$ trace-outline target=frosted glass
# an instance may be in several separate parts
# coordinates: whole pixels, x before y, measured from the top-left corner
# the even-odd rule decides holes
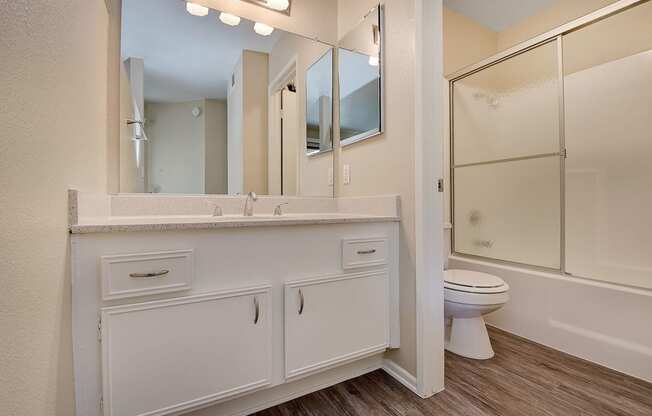
[[[454,246],[456,252],[556,269],[560,268],[560,158],[556,156],[543,158],[454,168]]]
[[[652,288],[652,27],[652,3],[646,3],[564,37],[566,128],[566,144],[568,151],[566,166],[566,270],[573,275],[639,287]],[[585,45],[597,45],[588,49]]]
[[[552,42],[514,57],[455,82],[453,88],[454,161],[455,165],[559,152],[559,77],[557,49],[556,43]]]

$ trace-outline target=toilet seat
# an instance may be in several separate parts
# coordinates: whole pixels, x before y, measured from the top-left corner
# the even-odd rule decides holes
[[[497,294],[509,291],[509,286],[499,277],[485,273],[466,270],[456,270],[446,270],[444,273],[444,288],[454,291],[461,292],[479,294]]]

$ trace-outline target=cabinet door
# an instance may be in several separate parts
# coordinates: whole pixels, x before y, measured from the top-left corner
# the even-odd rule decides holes
[[[285,283],[285,331],[286,379],[297,378],[383,351],[388,347],[389,330],[388,323],[388,272],[384,270],[370,272],[349,274]]]
[[[102,309],[103,398],[105,416],[162,415],[179,412],[269,385],[271,378],[271,295],[269,286],[107,308]]]

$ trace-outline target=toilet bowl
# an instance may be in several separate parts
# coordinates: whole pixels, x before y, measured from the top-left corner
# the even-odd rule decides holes
[[[445,346],[447,350],[462,356],[475,359],[489,359],[495,355],[489,339],[483,316],[500,308],[509,300],[509,286],[499,277],[484,273],[466,270],[446,270],[444,274],[444,285],[445,315],[447,319]]]

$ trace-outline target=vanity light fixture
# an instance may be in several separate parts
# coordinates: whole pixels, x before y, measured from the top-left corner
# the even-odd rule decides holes
[[[236,26],[240,23],[241,19],[241,18],[235,15],[223,12],[221,12],[219,18],[221,22],[227,25],[232,26]]]
[[[377,56],[369,56],[369,60],[368,62],[370,66],[379,66],[379,57]]]
[[[272,9],[276,10],[281,11],[288,9],[289,5],[289,0],[267,0],[267,6]]]
[[[269,36],[274,30],[274,28],[270,26],[263,23],[257,22],[256,22],[254,26],[254,31],[258,34],[262,36]]]
[[[186,8],[187,12],[194,16],[202,17],[208,15],[209,11],[210,10],[206,7],[192,2],[186,2]]]

